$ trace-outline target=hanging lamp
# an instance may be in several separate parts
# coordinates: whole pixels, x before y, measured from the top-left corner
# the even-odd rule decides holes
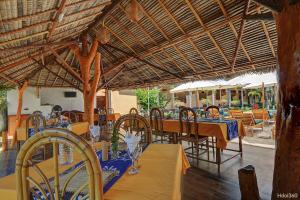
[[[126,11],[127,17],[128,17],[130,21],[135,22],[137,22],[143,17],[143,13],[141,8],[137,1],[138,0],[131,0],[129,4],[127,5],[125,9]]]

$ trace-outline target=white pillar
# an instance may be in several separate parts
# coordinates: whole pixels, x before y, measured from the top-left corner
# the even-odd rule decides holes
[[[108,106],[107,104],[108,108],[112,108],[112,91],[110,90],[108,90],[108,99],[107,97],[108,101]]]
[[[171,107],[173,110],[174,106],[174,102],[175,94],[173,93],[171,93]]]
[[[243,89],[241,89],[241,100],[242,108],[244,108],[244,102],[243,93]]]
[[[192,91],[189,91],[189,107],[192,107]]]
[[[227,89],[227,99],[229,107],[231,107],[231,90],[229,89]]]
[[[215,105],[215,98],[216,94],[215,96],[216,91],[214,90],[212,90],[212,105]]]

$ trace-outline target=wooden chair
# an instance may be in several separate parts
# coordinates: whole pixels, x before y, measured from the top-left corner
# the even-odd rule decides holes
[[[207,152],[208,159],[209,161],[209,146],[208,137],[199,135],[197,119],[197,116],[195,112],[192,108],[184,107],[180,110],[179,114],[180,130],[178,139],[179,139],[180,144],[182,144],[182,141],[186,141],[189,145],[191,142],[191,146],[185,149],[187,156],[197,160],[197,167],[199,164],[199,156],[204,153]],[[200,149],[199,146],[203,146],[204,143],[206,143],[206,149],[203,153],[199,154]],[[187,150],[191,149],[192,151],[191,153],[187,151]],[[196,150],[196,152],[193,151]]]
[[[213,106],[209,106],[205,109],[206,113],[206,118],[212,118],[216,119],[214,118],[219,118],[219,107],[212,105]]]
[[[120,117],[115,123],[113,132],[116,133],[117,131],[118,135],[117,136],[119,141],[124,142],[124,137],[126,133],[126,132],[130,132],[131,134],[140,135],[141,135],[141,142],[140,142],[143,147],[145,147],[149,144],[152,143],[152,131],[149,123],[146,118],[140,115],[136,114],[128,114]],[[138,122],[133,124],[132,123],[132,122]]]
[[[266,121],[270,120],[270,118],[269,113],[267,109],[252,109],[252,114],[253,112],[254,118],[255,120],[259,120]]]
[[[78,118],[77,114],[75,112],[69,111],[63,111],[62,114],[63,116],[67,117],[70,123],[75,123],[79,121]]]
[[[242,119],[243,117],[243,111],[241,110],[229,110],[230,116],[235,119]]]
[[[88,199],[102,200],[103,198],[102,171],[96,155],[91,146],[81,137],[67,130],[61,129],[47,129],[39,134],[35,135],[26,141],[18,155],[16,161],[17,194],[17,200],[27,200],[32,199],[33,195],[37,199],[48,199],[53,200],[66,199],[67,191],[72,195],[71,199],[76,198],[80,194],[84,195],[83,199],[90,198]],[[60,177],[59,171],[58,150],[60,145],[65,145],[70,146],[80,153],[79,154],[82,160],[82,165],[72,171],[63,183]],[[31,161],[31,156],[37,148],[50,143],[53,147],[53,164],[54,176],[50,177],[45,176],[50,172],[45,173],[38,166]],[[70,186],[74,177],[80,175],[81,170],[85,170],[87,174],[82,181],[84,181],[80,188],[76,189],[70,191]],[[86,194],[82,194],[85,188],[88,188]],[[52,183],[48,180],[53,177],[53,179]],[[32,173],[33,170],[37,173]]]
[[[29,115],[25,122],[25,141],[27,141],[31,136],[36,134],[42,130],[46,129],[46,122],[45,118],[40,111],[36,111],[32,113],[34,114]],[[35,162],[39,162],[46,159],[46,153],[48,148],[47,147],[49,146],[43,146],[39,148],[35,155],[33,155],[33,157]],[[18,141],[17,146],[17,151],[19,152],[21,145],[21,141]],[[42,158],[40,158],[40,155],[42,155]]]
[[[263,131],[263,123],[261,122],[262,123],[257,123],[254,118],[253,113],[243,113],[242,123],[248,130],[250,127],[252,135],[253,135],[253,129],[256,128],[261,128]]]
[[[170,142],[172,138],[172,134],[163,131],[163,116],[162,111],[158,108],[152,108],[150,112],[150,124],[152,131],[152,133],[156,138],[156,140],[152,142],[155,142],[160,141],[162,144],[165,140],[166,141]],[[160,137],[159,141],[157,138]],[[164,138],[167,137],[167,139]]]
[[[130,109],[129,114],[139,114],[138,110],[137,109],[133,107],[133,108]]]

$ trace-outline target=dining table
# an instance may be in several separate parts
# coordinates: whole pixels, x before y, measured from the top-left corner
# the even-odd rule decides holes
[[[242,157],[243,153],[242,143],[242,139],[246,134],[246,132],[242,122],[242,120],[232,119],[231,118],[221,119],[201,118],[197,120],[198,132],[199,135],[208,137],[215,138],[213,149],[214,147],[216,150],[216,156],[215,160],[207,160],[201,159],[208,162],[213,163],[218,165],[218,172],[220,175],[220,165],[225,162],[239,155]],[[181,131],[179,119],[168,119],[164,118],[162,121],[163,127],[163,131],[173,134],[174,138],[174,143],[178,143],[178,135]],[[224,150],[232,151],[237,153],[223,160],[220,153]],[[229,142],[238,137],[238,149],[234,149],[228,148]],[[186,123],[182,123],[183,127],[183,133],[186,129]],[[193,133],[194,128],[191,128]]]
[[[124,152],[124,157],[115,160],[111,159],[107,161],[102,161],[101,154],[101,143],[97,143],[95,146],[97,150],[97,153],[102,170],[113,169],[119,170],[113,178],[104,185],[104,199],[107,200],[163,200],[167,199],[174,200],[181,200],[182,177],[190,166],[189,162],[181,145],[177,144],[150,144],[143,152],[139,160],[139,173],[134,175],[129,175],[127,172],[131,164],[125,158],[129,159],[128,155]],[[4,177],[0,178],[0,195],[1,199],[10,200],[17,200],[16,179],[16,174],[13,173]],[[69,173],[74,169],[82,162],[80,154],[74,151],[73,160],[72,164],[60,165],[59,172],[62,174]],[[40,169],[42,169],[47,177],[54,177],[53,162],[53,157],[37,164]],[[34,168],[30,167],[29,172],[33,178],[38,178],[38,175],[33,173]]]

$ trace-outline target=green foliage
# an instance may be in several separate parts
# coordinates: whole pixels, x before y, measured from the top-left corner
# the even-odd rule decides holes
[[[0,85],[0,111],[1,111],[7,107],[7,101],[6,97],[7,95],[7,91],[9,91],[9,90],[14,88],[8,86],[2,85]]]
[[[150,111],[152,108],[158,107],[161,108],[165,108],[167,104],[168,104],[170,100],[164,95],[160,93],[159,89],[153,89],[149,90],[149,107]],[[148,90],[146,89],[137,89],[136,91],[136,95],[138,99],[138,103],[143,110],[148,110]]]
[[[235,99],[231,101],[231,105],[234,106],[240,106],[240,100],[236,99]]]
[[[258,89],[257,89],[250,91],[248,94],[249,97],[253,96],[251,97],[253,97],[255,102],[257,103],[258,102],[260,97],[261,97],[261,91]]]

